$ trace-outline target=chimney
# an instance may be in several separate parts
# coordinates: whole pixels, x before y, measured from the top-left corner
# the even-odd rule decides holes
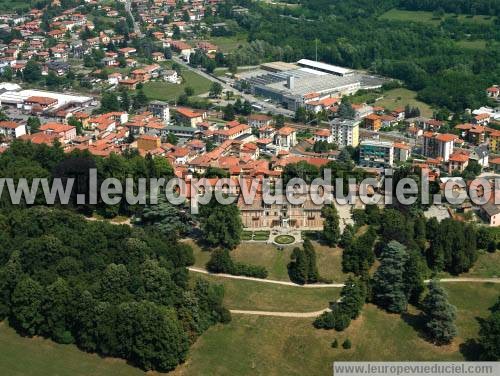
[[[295,77],[293,76],[289,76],[287,79],[287,85],[289,89],[294,89],[295,81]]]

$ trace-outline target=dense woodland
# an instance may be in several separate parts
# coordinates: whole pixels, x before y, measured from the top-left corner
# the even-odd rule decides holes
[[[493,0],[399,0],[399,6],[405,9],[412,10],[417,10],[434,11],[442,8],[445,12],[454,13],[459,13],[475,15],[477,14],[497,16],[500,14],[500,2]]]
[[[42,335],[61,343],[74,343],[86,351],[124,358],[144,369],[169,370],[185,360],[190,344],[213,323],[229,320],[229,312],[222,307],[223,289],[199,280],[195,285],[189,284],[186,266],[194,263],[192,251],[188,246],[169,241],[154,231],[123,225],[114,225],[99,221],[90,222],[70,211],[44,207],[35,207],[27,209],[4,211],[0,216],[0,236],[3,244],[0,253],[0,319],[8,318],[10,323],[23,335]]]
[[[96,205],[76,205],[73,199],[63,210],[61,205],[42,206],[41,196],[35,198],[32,206],[25,202],[19,206],[12,206],[5,193],[2,197],[0,212],[0,320],[6,319],[23,335],[41,335],[62,343],[74,343],[86,351],[124,358],[144,369],[169,370],[185,360],[190,344],[213,323],[230,320],[229,312],[222,307],[223,289],[203,281],[190,283],[186,267],[194,262],[192,248],[177,241],[178,235],[187,230],[190,218],[175,207],[161,201],[159,205],[145,207],[124,205],[109,207],[100,202]],[[145,158],[133,153],[124,156],[112,155],[105,159],[82,153],[65,154],[59,145],[52,147],[15,141],[8,150],[0,156],[0,177],[26,178],[29,182],[34,177],[60,178],[77,177],[78,181],[72,196],[87,191],[88,168],[97,167],[99,182],[108,177],[116,177],[123,181],[128,177],[168,177],[173,171],[166,160]],[[138,226],[114,225],[99,221],[88,221],[73,212],[90,213],[94,210],[111,217],[117,214],[137,214]]]
[[[404,81],[409,88],[418,91],[419,99],[434,105],[457,111],[486,104],[485,88],[500,81],[500,32],[498,17],[498,2],[480,1],[443,2],[439,1],[353,0],[306,0],[297,7],[274,7],[246,0],[224,2],[221,6],[221,15],[237,22],[233,32],[243,31],[248,34],[249,46],[240,48],[226,59],[228,64],[249,65],[265,60],[281,59],[287,61],[295,61],[303,57],[315,59],[317,46],[318,60],[349,67],[366,69]],[[477,23],[467,19],[463,21],[451,15],[443,16],[439,26],[411,22],[391,21],[379,18],[384,12],[398,6],[410,9],[442,10],[441,5],[448,9],[448,4],[454,11],[469,12],[473,4],[478,4],[475,8],[478,13],[483,13],[483,8],[487,8],[492,16],[491,23]],[[468,49],[458,46],[455,41],[485,39],[490,45],[485,49]],[[252,9],[247,15],[233,15],[230,7],[236,3]]]

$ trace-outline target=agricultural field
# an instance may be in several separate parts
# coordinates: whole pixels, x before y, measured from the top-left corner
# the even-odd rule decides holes
[[[493,22],[493,18],[489,16],[479,15],[473,16],[459,15],[457,16],[453,14],[447,13],[441,18],[435,17],[432,12],[422,11],[411,11],[396,9],[392,9],[381,15],[379,19],[384,20],[398,21],[422,23],[424,24],[438,26],[443,19],[449,17],[456,17],[459,22],[485,24],[490,24]]]
[[[162,81],[151,81],[144,84],[144,92],[148,98],[153,100],[174,101],[184,92],[185,87],[192,87],[194,90],[194,96],[208,92],[210,88],[211,82],[207,79],[189,70],[185,70],[181,73],[184,79],[181,84],[175,84]]]

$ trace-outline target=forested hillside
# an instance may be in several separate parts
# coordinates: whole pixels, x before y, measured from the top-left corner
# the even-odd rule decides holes
[[[230,319],[229,312],[222,307],[223,289],[203,281],[190,285],[186,267],[194,263],[191,247],[176,241],[184,225],[176,207],[163,205],[155,209],[155,223],[148,223],[148,206],[145,210],[142,226],[113,225],[103,221],[87,221],[83,216],[75,214],[75,210],[90,214],[95,210],[103,215],[111,217],[117,214],[141,214],[143,206],[118,205],[109,207],[100,201],[95,205],[75,205],[76,194],[88,191],[88,168],[97,168],[99,182],[108,177],[115,177],[124,182],[126,178],[167,177],[172,173],[172,168],[164,158],[144,158],[133,152],[121,157],[113,154],[108,158],[94,157],[87,153],[75,152],[66,155],[60,146],[38,145],[17,141],[0,158],[0,177],[25,178],[30,182],[34,177],[61,178],[77,177],[70,203],[62,208],[57,204],[45,206],[40,192],[32,206],[25,201],[20,205],[12,205],[4,188],[0,205],[0,321],[6,319],[19,333],[29,336],[40,335],[61,343],[74,343],[83,350],[123,358],[144,369],[170,370],[185,360],[190,344],[212,324]]]
[[[411,2],[391,0],[338,0],[334,1],[318,0],[307,0],[294,7],[277,7],[247,0],[228,1],[221,8],[221,16],[236,20],[238,29],[248,34],[249,46],[241,49],[227,58],[240,65],[253,64],[265,60],[280,59],[291,62],[304,57],[315,59],[317,46],[318,60],[345,66],[363,69],[403,80],[409,88],[418,91],[420,99],[434,105],[457,111],[486,104],[485,88],[500,81],[500,30],[498,17],[494,16],[485,22],[478,23],[471,18],[458,18],[451,14],[441,15],[435,23],[421,24],[417,17],[411,22],[381,18],[384,13],[393,8],[405,6],[412,9]],[[459,41],[480,40],[485,41],[487,47],[483,49],[463,48]],[[234,15],[230,8],[237,3],[250,9],[248,14]],[[437,2],[429,1],[426,9],[432,10]],[[488,2],[477,0],[478,4]],[[467,1],[466,4],[477,2]]]
[[[399,3],[400,7],[409,10],[421,10],[432,11],[442,9],[446,12],[454,13],[479,14],[497,16],[500,14],[500,2],[493,0],[400,0]]]
[[[146,370],[170,370],[185,360],[190,344],[213,323],[229,319],[229,313],[222,307],[223,289],[200,280],[192,288],[188,283],[188,273],[185,267],[193,263],[192,251],[189,246],[167,241],[155,232],[123,225],[114,225],[103,222],[90,222],[70,211],[41,207],[28,208],[0,213],[0,320],[8,318],[11,325],[24,336],[42,335],[60,343],[75,343],[83,350],[126,359]]]

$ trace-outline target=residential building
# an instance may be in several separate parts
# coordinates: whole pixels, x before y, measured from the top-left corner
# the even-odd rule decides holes
[[[492,202],[488,202],[482,206],[481,207],[481,213],[490,226],[495,226],[495,227],[500,225],[500,207]]]
[[[374,140],[363,140],[360,144],[360,156],[359,162],[361,166],[366,167],[373,167],[380,168],[391,167],[394,162],[394,145],[390,142]]]
[[[424,132],[423,136],[424,140],[424,144],[423,151],[424,156],[432,158],[442,158],[444,162],[447,162],[450,156],[454,150],[454,145],[455,141],[458,141],[458,136],[451,134],[442,134],[431,132]]]
[[[456,152],[455,152],[449,156],[448,163],[448,173],[451,173],[450,174],[454,171],[463,172],[468,165],[469,161],[469,155],[467,152],[460,151]]]
[[[359,126],[360,122],[356,120],[344,119],[336,118],[330,122],[332,137],[332,141],[337,144],[339,148],[343,148],[348,146],[357,147],[359,143]]]
[[[222,143],[223,142],[227,140],[233,140],[241,137],[244,135],[251,135],[251,127],[245,124],[238,124],[238,125],[226,129],[220,130],[215,131],[215,137],[216,135],[218,141]]]
[[[499,87],[495,85],[491,87],[486,90],[486,93],[489,98],[496,99],[500,98],[500,87]]]
[[[194,51],[193,47],[183,41],[176,40],[171,42],[171,46],[172,50],[178,52],[185,61],[189,62],[190,55],[194,52]]]
[[[253,128],[262,128],[260,127],[271,125],[273,122],[273,118],[270,116],[263,114],[252,114],[248,116],[248,125],[252,127]]]
[[[408,159],[411,153],[411,149],[410,145],[405,143],[399,142],[395,142],[394,145],[394,159],[395,161],[404,162]]]
[[[163,80],[168,82],[177,84],[180,83],[180,79],[178,76],[177,71],[173,70],[163,70],[161,73]]]
[[[297,144],[296,133],[295,129],[287,126],[284,127],[279,129],[276,134],[275,139],[275,145],[281,150],[288,150]]]
[[[59,123],[52,122],[48,122],[40,126],[39,131],[45,134],[50,135],[56,135],[61,138],[64,142],[68,142],[75,138],[77,135],[76,131],[76,127]]]
[[[119,85],[127,89],[128,90],[135,90],[139,81],[136,79],[128,78],[124,78],[126,79],[119,80]]]
[[[498,158],[494,158],[490,160],[489,161],[489,166],[493,169],[495,173],[500,173],[500,157],[496,157]]]
[[[200,112],[196,111],[186,108],[176,108],[176,118],[178,122],[187,126],[191,127],[196,128],[197,124],[202,122],[206,117],[206,112]]]
[[[483,113],[476,115],[472,120],[473,124],[481,125],[484,126],[488,125],[491,119],[491,117],[489,113]]]
[[[2,135],[8,138],[16,138],[26,134],[26,128],[25,124],[23,124],[17,123],[13,121],[0,121],[0,135]]]
[[[489,144],[490,150],[492,153],[496,153],[500,152],[500,131],[494,131],[490,133],[490,139]]]
[[[352,104],[352,107],[355,113],[355,119],[361,120],[374,113],[373,108],[373,107],[364,103],[360,104]]]
[[[472,160],[476,161],[477,163],[483,167],[488,167],[489,165],[489,154],[488,145],[486,144],[482,144],[473,149],[469,156],[469,159]]]
[[[167,102],[155,100],[156,101],[151,101],[149,104],[149,110],[154,114],[152,115],[161,119],[166,123],[168,124],[170,121],[170,111],[169,106]]]
[[[381,118],[379,115],[373,114],[369,114],[371,115],[368,115],[364,118],[365,128],[372,131],[378,131],[381,127]]]
[[[161,142],[160,137],[143,134],[138,137],[137,142],[137,148],[141,151],[147,152],[158,148],[161,146]]]
[[[259,128],[259,138],[264,139],[270,139],[274,140],[276,134],[276,130],[274,127],[270,126],[266,126]]]
[[[328,129],[320,129],[315,132],[313,138],[314,142],[322,142],[333,143],[333,137],[330,130]]]

